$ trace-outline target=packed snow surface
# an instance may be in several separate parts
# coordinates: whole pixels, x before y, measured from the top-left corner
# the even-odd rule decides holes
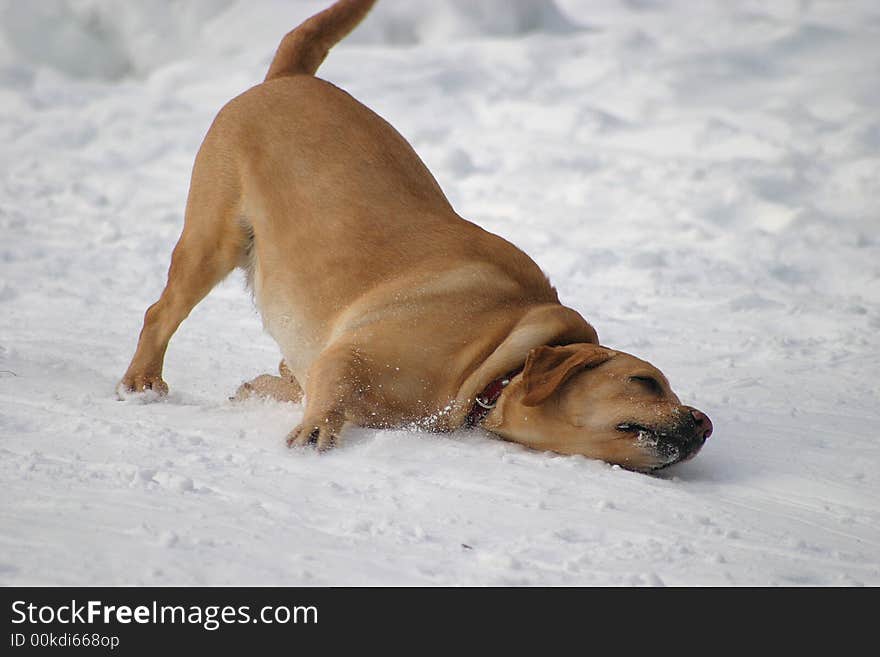
[[[114,390],[133,352],[144,311],[160,294],[182,216],[193,157],[214,115],[226,101],[261,80],[281,35],[325,3],[272,0],[40,0],[2,0],[0,15],[0,583],[7,585],[183,584],[380,585],[880,585],[880,111],[880,6],[877,2],[632,0],[482,1],[384,0],[353,36],[333,51],[319,73],[386,117],[418,150],[461,215],[521,246],[547,272],[565,302],[596,326],[602,343],[646,358],[666,373],[681,398],[711,415],[716,432],[696,459],[649,477],[583,458],[534,452],[473,429],[442,436],[415,430],[347,430],[343,446],[327,455],[289,451],[282,440],[303,413],[297,404],[227,401],[240,382],[276,368],[279,356],[236,272],[199,305],[172,341],[166,360],[167,399],[116,401]]]

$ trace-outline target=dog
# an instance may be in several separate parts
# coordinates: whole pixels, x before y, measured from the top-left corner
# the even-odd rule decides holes
[[[133,358],[117,389],[121,396],[151,390],[163,396],[169,390],[162,378],[164,355],[171,336],[197,303],[236,267],[244,269],[265,327],[283,353],[278,376],[264,374],[238,388],[238,400],[255,395],[305,403],[303,421],[287,435],[287,446],[332,448],[346,423],[379,429],[416,423],[440,432],[477,425],[500,437],[538,450],[582,455],[638,471],[652,471],[693,457],[714,430],[706,414],[679,401],[662,372],[646,361],[600,345],[596,331],[578,312],[561,304],[556,291],[536,263],[514,245],[460,217],[415,151],[391,125],[339,88],[314,76],[330,49],[363,19],[376,0],[340,0],[284,36],[263,82],[228,102],[218,113],[196,156],[181,237],[173,250],[167,283],[158,301],[148,308]]]

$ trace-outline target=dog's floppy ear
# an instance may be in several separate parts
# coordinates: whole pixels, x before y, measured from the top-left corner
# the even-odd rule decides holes
[[[594,367],[609,360],[615,352],[597,345],[585,343],[555,347],[541,346],[530,350],[524,366],[523,377],[525,395],[521,402],[527,406],[536,406],[548,398],[571,376],[578,370]]]

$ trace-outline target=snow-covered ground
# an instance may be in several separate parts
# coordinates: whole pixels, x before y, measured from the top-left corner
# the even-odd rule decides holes
[[[0,0],[0,580],[1,584],[558,585],[880,585],[880,153],[880,5],[873,0],[823,1],[558,0],[555,5],[529,0],[385,0],[353,36],[333,51],[320,72],[384,116],[413,143],[462,215],[518,244],[548,272],[563,300],[591,320],[604,344],[643,356],[665,371],[682,399],[710,413],[717,431],[697,459],[650,477],[585,459],[533,452],[474,430],[451,434],[351,429],[342,448],[325,455],[287,451],[282,439],[302,414],[295,404],[226,401],[241,381],[275,368],[280,352],[265,332],[237,273],[194,310],[170,345],[165,372],[172,394],[162,403],[118,402],[113,391],[133,351],[145,308],[158,297],[178,233],[194,154],[214,114],[227,100],[262,79],[281,34],[325,3],[275,0]]]

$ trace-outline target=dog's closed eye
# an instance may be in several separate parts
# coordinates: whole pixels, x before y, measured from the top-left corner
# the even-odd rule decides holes
[[[654,394],[661,394],[663,390],[662,386],[656,378],[649,376],[631,376],[628,381],[634,382],[642,386],[645,390]]]

